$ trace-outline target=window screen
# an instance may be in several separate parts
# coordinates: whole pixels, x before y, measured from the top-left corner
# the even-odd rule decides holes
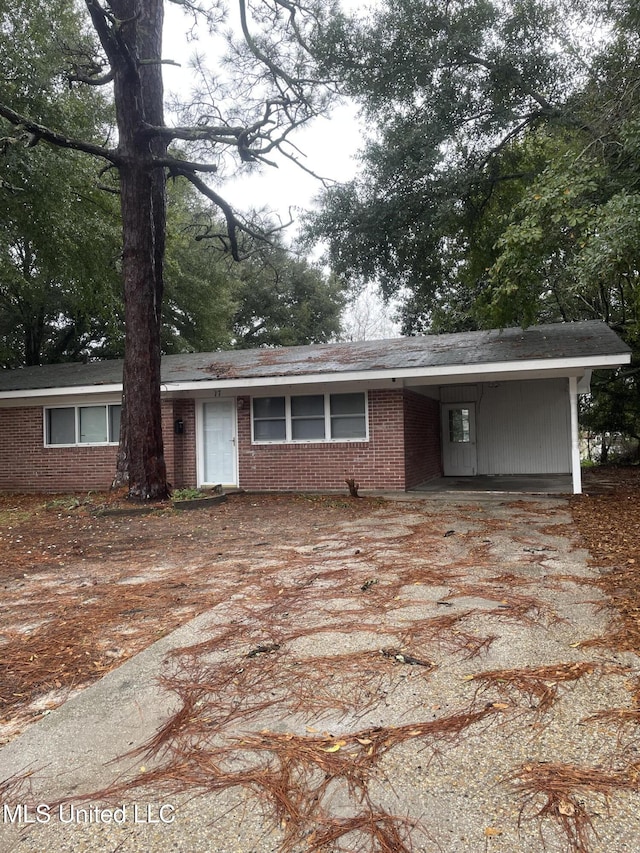
[[[292,440],[321,440],[325,438],[324,395],[310,395],[308,396],[297,396],[291,398],[291,416]]]
[[[284,397],[270,397],[268,398],[254,398],[253,403],[253,424],[255,441],[284,441],[286,437],[286,413]]]
[[[108,407],[109,411],[109,441],[113,443],[119,443],[121,415],[121,405],[112,405]]]
[[[366,438],[365,395],[361,393],[353,393],[351,394],[335,394],[330,396],[331,426],[331,437],[335,439]]]
[[[49,409],[47,412],[47,444],[55,445],[68,444],[75,444],[75,407],[63,408]]]
[[[108,438],[107,431],[107,408],[104,406],[91,406],[79,408],[79,427],[80,429],[79,442],[92,444],[101,443],[106,443]]]

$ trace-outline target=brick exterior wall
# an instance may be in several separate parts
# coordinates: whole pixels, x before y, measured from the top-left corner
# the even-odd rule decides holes
[[[0,490],[26,492],[56,492],[102,490],[109,488],[113,480],[117,448],[113,446],[44,447],[43,407],[32,407],[0,409]]]
[[[402,391],[370,390],[368,396],[369,441],[353,442],[251,445],[250,398],[241,398],[238,413],[239,478],[241,488],[260,490],[291,489],[296,490],[346,489],[345,478],[354,477],[362,489],[384,489],[403,490],[405,486],[405,471],[403,441],[403,404]]]
[[[43,406],[0,409],[0,491],[31,492],[55,492],[105,490],[111,486],[115,471],[117,447],[112,446],[44,447]],[[176,489],[196,485],[195,431],[195,409],[193,399],[162,402],[162,417],[168,480]],[[184,433],[180,436],[174,435],[174,420],[180,417],[184,423]]]
[[[167,419],[170,413],[170,423],[165,423],[163,418],[163,434],[165,445],[165,455],[169,481],[174,488],[194,488],[197,483],[196,458],[196,433],[195,402],[191,399],[178,399],[174,401],[166,401]],[[174,424],[177,419],[183,421],[183,434],[175,434]]]
[[[436,400],[405,389],[404,399],[405,488],[410,489],[423,482],[443,475],[441,449],[440,418],[440,403]]]
[[[251,445],[250,397],[239,398],[237,415],[238,421],[239,484],[242,488],[260,490],[301,490],[346,489],[345,478],[354,477],[362,489],[404,490],[441,473],[439,421],[439,404],[434,400],[400,390],[369,390],[368,397],[369,441]],[[45,447],[43,436],[43,407],[0,408],[0,490],[34,492],[107,490],[113,480],[117,447],[110,446]],[[194,399],[163,400],[163,430],[168,480],[175,489],[196,486],[196,417]],[[179,418],[185,426],[182,434],[175,434],[174,424]]]

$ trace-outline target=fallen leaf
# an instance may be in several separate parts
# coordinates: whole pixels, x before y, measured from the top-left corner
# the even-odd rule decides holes
[[[486,827],[484,830],[485,837],[494,837],[502,835],[502,830],[492,827]]]
[[[569,816],[573,816],[575,813],[575,806],[569,800],[563,799],[558,803],[558,813],[562,815]]]

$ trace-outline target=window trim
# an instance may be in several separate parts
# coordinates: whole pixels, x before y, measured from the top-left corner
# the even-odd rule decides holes
[[[110,409],[117,406],[121,408],[122,402],[116,400],[108,402],[97,402],[69,403],[57,405],[48,405],[43,407],[43,444],[45,448],[100,447],[117,447],[119,443],[119,436],[114,440],[108,440],[111,428]],[[95,408],[100,407],[105,409],[105,414],[107,441],[99,442],[80,441],[80,410],[84,408]],[[49,412],[63,409],[74,409],[74,442],[68,443],[50,443],[49,438]]]
[[[348,391],[342,392],[332,391],[303,394],[267,394],[256,397],[251,397],[251,445],[287,445],[360,443],[369,441],[369,420],[368,391],[364,391]],[[358,394],[364,397],[364,422],[365,432],[363,436],[348,438],[332,438],[331,425],[332,417],[330,407],[330,398],[340,394]],[[291,398],[302,396],[324,396],[324,414],[325,438],[299,439],[293,439],[292,434]],[[284,397],[285,403],[285,439],[256,439],[254,427],[254,399],[263,399],[269,397]]]

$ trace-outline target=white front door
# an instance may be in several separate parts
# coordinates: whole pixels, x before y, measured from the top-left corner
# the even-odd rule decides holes
[[[231,399],[212,402],[205,402],[202,406],[202,457],[200,477],[201,484],[213,485],[217,484],[230,485],[237,485],[235,400]]]
[[[443,472],[445,476],[475,476],[477,471],[475,404],[471,403],[443,404],[441,409],[442,415],[442,430]]]

